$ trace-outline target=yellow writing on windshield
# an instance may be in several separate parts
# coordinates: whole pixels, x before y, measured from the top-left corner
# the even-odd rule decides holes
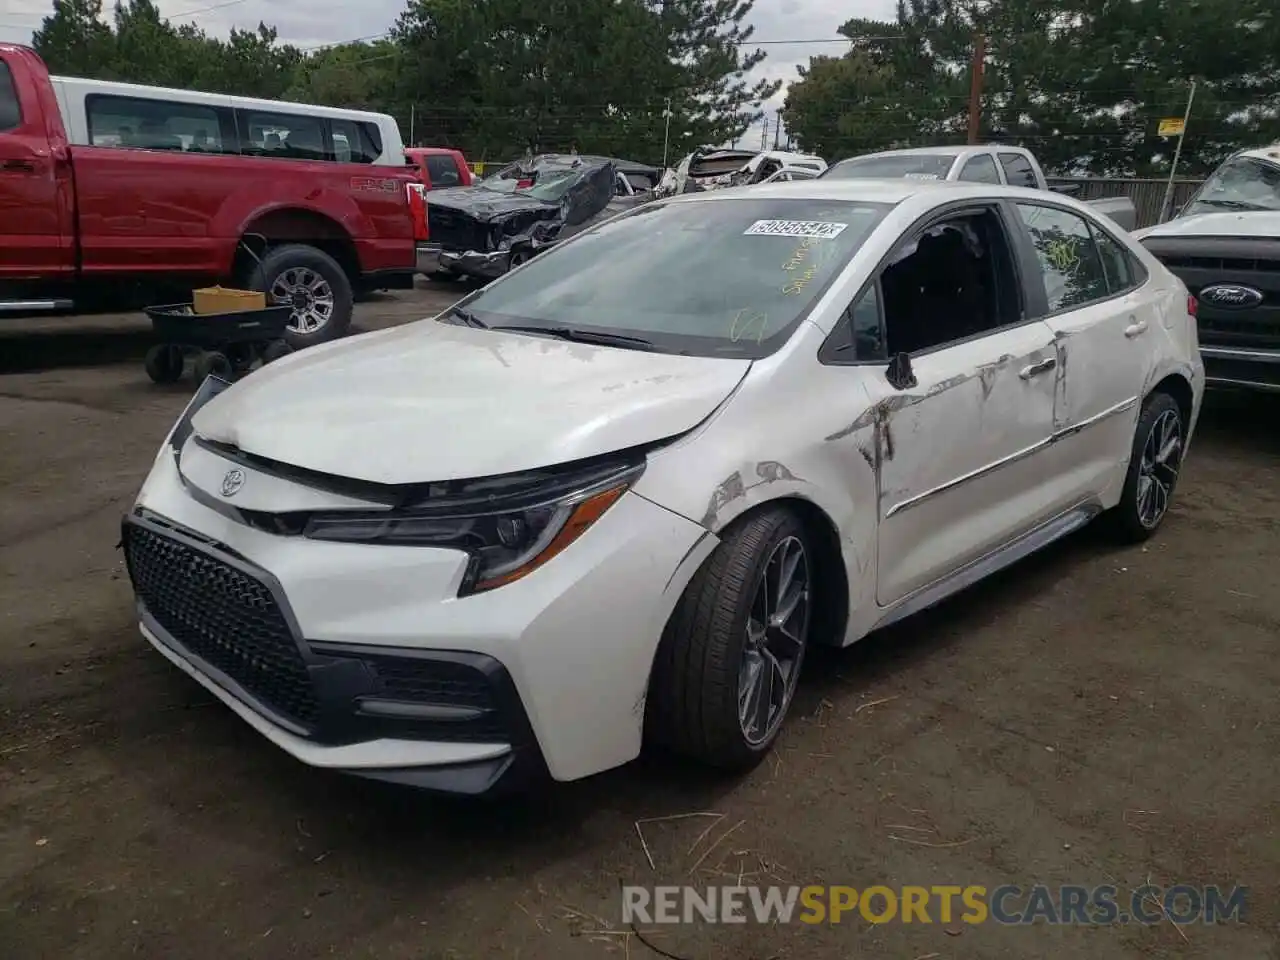
[[[735,343],[748,339],[754,339],[758,343],[763,339],[767,328],[768,320],[767,316],[761,312],[748,307],[738,311],[731,324],[730,333],[730,340]]]

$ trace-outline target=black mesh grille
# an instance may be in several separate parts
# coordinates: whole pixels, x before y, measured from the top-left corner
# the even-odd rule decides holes
[[[364,656],[364,660],[372,669],[377,679],[377,697],[404,702],[473,709],[483,712],[477,718],[455,721],[418,721],[419,736],[458,742],[501,742],[509,738],[511,734],[498,707],[491,682],[483,672],[465,664],[434,659]]]
[[[181,542],[132,523],[125,526],[125,549],[134,590],[152,617],[183,647],[234,680],[269,708],[307,727],[316,719],[317,703],[306,667],[283,614],[269,589],[260,581],[225,562]]]

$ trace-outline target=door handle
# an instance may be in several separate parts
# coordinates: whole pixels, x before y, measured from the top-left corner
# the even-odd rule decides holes
[[[1145,320],[1136,320],[1132,316],[1129,320],[1135,321],[1125,328],[1124,333],[1126,337],[1132,339],[1146,332],[1148,328],[1148,322]]]
[[[1023,380],[1029,380],[1042,373],[1056,368],[1056,357],[1050,357],[1041,361],[1032,364],[1022,369],[1019,375]]]
[[[7,171],[13,172],[36,173],[36,168],[34,162],[25,160],[7,160],[0,164],[0,169]]]

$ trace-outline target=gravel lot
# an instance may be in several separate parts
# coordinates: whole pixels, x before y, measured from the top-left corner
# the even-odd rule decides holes
[[[138,316],[10,322],[0,333],[0,957],[47,958],[570,958],[658,956],[637,939],[595,932],[619,928],[619,883],[980,884],[1249,884],[1247,922],[1215,927],[972,927],[849,921],[837,926],[678,926],[647,938],[678,959],[1165,957],[1255,960],[1280,957],[1280,739],[1277,735],[1280,619],[1280,398],[1212,397],[1168,524],[1149,546],[1116,552],[1090,530],[948,604],[842,653],[814,657],[777,757],[744,779],[726,783],[656,758],[517,802],[461,804],[311,771],[278,752],[145,645],[134,626],[117,525],[192,386],[153,387],[140,367],[148,332]],[[358,306],[360,330],[395,324],[435,312],[459,292],[438,286]],[[718,813],[643,827],[657,870],[651,870],[636,830],[637,819],[706,812]]]

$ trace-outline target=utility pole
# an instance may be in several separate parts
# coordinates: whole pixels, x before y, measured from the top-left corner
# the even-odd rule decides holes
[[[983,75],[985,56],[985,36],[980,30],[974,33],[971,70],[971,87],[968,111],[968,144],[978,144],[981,118],[981,97],[983,86]]]
[[[666,170],[668,165],[668,157],[670,126],[672,114],[671,105],[671,100],[669,97],[665,99],[665,105],[663,114],[665,121],[663,155],[663,170]]]
[[[415,145],[414,135],[415,117],[415,105],[411,104],[410,123],[410,147]]]
[[[779,149],[782,118],[782,111],[779,111],[777,115],[775,125],[774,142],[773,147],[775,151]]]
[[[1196,89],[1196,81],[1192,80],[1183,121],[1171,167],[1170,175],[1161,209],[1160,222],[1165,222],[1168,218],[1174,189],[1176,172],[1179,163]]]
[[[769,130],[769,122],[767,117],[765,116],[762,131],[761,152],[763,152],[767,149]]]

